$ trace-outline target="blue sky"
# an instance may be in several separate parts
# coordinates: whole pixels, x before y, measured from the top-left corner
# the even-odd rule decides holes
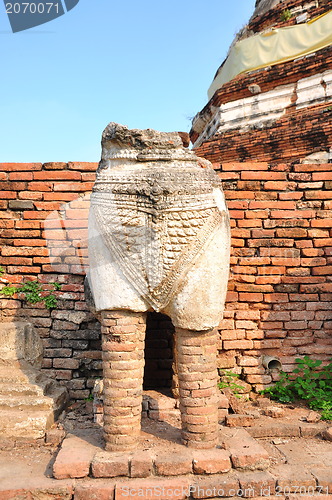
[[[0,82],[1,93],[0,108],[0,162],[98,161],[100,156],[100,140],[102,131],[111,120],[134,128],[152,128],[165,131],[190,131],[190,120],[207,102],[207,90],[218,67],[225,57],[236,32],[247,22],[254,9],[255,0],[206,0],[170,0],[166,2],[147,0],[114,1],[110,0],[80,0],[77,6],[65,15],[46,24],[17,34],[12,34],[3,2],[0,3],[0,55],[2,72]]]

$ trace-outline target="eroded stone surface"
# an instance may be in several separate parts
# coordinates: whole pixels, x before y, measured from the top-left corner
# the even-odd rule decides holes
[[[181,137],[176,133],[157,132],[153,130],[129,130],[123,126],[112,123],[104,130],[102,142],[103,151],[91,200],[89,231],[90,283],[97,311],[129,309],[139,312],[153,309],[169,314],[175,326],[196,330],[206,330],[217,326],[221,318],[227,286],[229,251],[229,221],[220,180],[208,163],[199,161],[193,152],[183,148]]]
[[[46,430],[50,428],[66,404],[68,396],[66,389],[57,385],[55,381],[46,378],[41,371],[42,349],[42,344],[39,336],[30,323],[22,322],[10,322],[0,324],[0,335],[1,339],[0,352],[0,439],[20,438],[27,439],[38,439],[44,437]]]
[[[43,352],[41,340],[39,336],[33,328],[31,324],[26,322],[9,322],[7,323],[1,323],[0,330],[1,334],[0,355],[0,365],[4,365],[8,363],[16,362],[22,360],[26,361],[32,365],[41,368],[42,352]]]
[[[90,465],[96,452],[96,446],[77,436],[71,435],[69,434],[63,442],[60,450],[53,465],[53,474],[56,479],[77,478],[82,478],[88,476],[90,471]]]
[[[255,13],[254,11],[253,17],[265,14],[267,11],[271,9],[281,1],[279,0],[256,0],[255,7]]]

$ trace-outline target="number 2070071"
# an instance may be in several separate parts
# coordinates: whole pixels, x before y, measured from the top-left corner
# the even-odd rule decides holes
[[[57,2],[42,3],[28,2],[24,2],[22,3],[6,3],[6,10],[7,14],[50,14],[53,9],[58,15],[59,11],[59,3]]]

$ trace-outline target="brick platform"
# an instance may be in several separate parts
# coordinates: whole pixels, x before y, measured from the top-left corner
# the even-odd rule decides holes
[[[127,497],[134,498],[154,499],[161,498],[167,499],[244,498],[253,498],[257,500],[263,498],[275,499],[310,498],[314,495],[323,500],[332,497],[332,482],[331,469],[324,464],[320,467],[295,464],[281,464],[274,466],[267,451],[243,429],[231,429],[221,428],[220,444],[221,448],[214,450],[191,450],[180,445],[170,452],[158,449],[139,451],[129,454],[100,451],[97,447],[93,459],[87,457],[84,469],[87,473],[85,479],[76,483],[73,500],[101,500],[118,499]],[[59,468],[63,462],[63,457],[68,458],[62,451],[67,449],[66,440],[58,455],[53,468],[55,477]],[[60,478],[82,478],[82,462],[74,473],[74,466],[68,467],[68,475]],[[84,448],[84,440],[70,436],[66,439],[72,442],[76,440],[74,447],[77,453],[79,445]]]
[[[149,500],[174,500],[220,498],[228,499],[241,498],[250,498],[254,500],[294,500],[298,499],[307,500],[314,498],[321,500],[330,500],[332,492],[331,481],[327,480],[331,486],[326,486],[326,481],[317,479],[313,484],[311,479],[306,480],[311,486],[302,486],[302,494],[299,487],[294,485],[291,474],[279,481],[277,471],[265,472],[250,473],[234,473],[204,477],[191,478],[186,476],[179,476],[172,478],[135,479],[131,480],[119,479],[92,479],[72,482],[72,484],[63,485],[59,484],[48,486],[38,486],[37,480],[35,487],[0,490],[1,500],[28,500],[35,498],[46,500],[115,500],[125,498]],[[321,471],[321,475],[328,474],[328,470]]]
[[[104,451],[96,429],[82,430],[80,436],[67,435],[55,461],[54,469],[62,479],[53,479],[46,477],[47,463],[41,465],[39,474],[26,471],[21,463],[4,465],[4,455],[0,450],[0,500],[30,500],[34,498],[45,500],[113,500],[125,498],[156,500],[222,498],[251,498],[258,500],[266,498],[288,500],[318,498],[322,500],[331,499],[332,487],[330,443],[315,439],[279,440],[281,444],[276,447],[283,453],[283,460],[277,460],[270,443],[254,440],[244,429],[220,428],[220,448],[212,451],[189,449],[180,444],[180,432],[177,445],[173,439],[145,450],[146,442],[142,440],[140,449],[129,454]],[[26,448],[19,456],[25,455],[25,467],[29,468],[29,452]],[[248,457],[243,470],[235,461],[244,456]],[[7,466],[8,476],[3,475]]]
[[[89,443],[88,435],[84,438],[84,433],[79,436],[69,434],[63,442],[53,466],[53,474],[56,479],[79,478],[90,476],[95,478],[132,477],[172,476],[179,476],[188,474],[201,475],[208,475],[226,473],[232,469],[243,470],[264,470],[270,466],[269,454],[263,447],[243,429],[234,429],[222,428],[219,439],[219,448],[211,450],[196,450],[190,449],[178,443],[170,443],[170,449],[161,446],[148,450],[141,451],[142,442],[138,444],[138,451],[128,452],[112,452],[104,451],[100,446]]]
[[[151,419],[143,418],[142,425],[144,430],[136,450],[127,452],[107,452],[102,449],[102,441],[97,435],[99,430],[93,430],[93,434],[81,429],[80,437],[68,434],[57,456],[53,468],[54,476],[62,481],[70,479],[76,481],[72,500],[104,500],[128,498],[159,499],[251,498],[260,500],[264,498],[289,500],[298,498],[310,500],[314,495],[323,500],[331,498],[332,486],[330,443],[316,439],[306,440],[299,437],[301,424],[297,426],[279,422],[280,432],[277,436],[289,436],[290,439],[273,438],[268,441],[254,439],[250,434],[259,434],[254,426],[248,429],[219,426],[218,448],[213,450],[193,450],[182,445],[180,429],[173,427],[164,420],[151,426]],[[316,435],[327,424],[319,423],[315,425],[307,424],[307,428],[316,428]],[[273,435],[277,427],[277,422],[268,433],[261,430],[261,435]],[[70,447],[73,451],[71,465],[68,461]],[[152,390],[148,397],[156,404]],[[164,396],[164,406],[169,406],[168,399]],[[173,433],[169,434],[168,427],[172,427]],[[153,434],[158,440],[148,438]],[[268,425],[263,425],[262,429],[267,429]],[[276,453],[277,448],[279,455],[278,460]],[[297,441],[292,445],[292,439]],[[78,452],[82,446],[82,453]]]

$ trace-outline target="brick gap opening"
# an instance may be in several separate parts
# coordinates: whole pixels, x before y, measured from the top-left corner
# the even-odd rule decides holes
[[[153,312],[148,312],[147,316],[145,346],[145,362],[143,386],[144,390],[155,389],[171,389],[172,385],[173,371],[173,341],[175,329],[169,317],[165,314]]]

